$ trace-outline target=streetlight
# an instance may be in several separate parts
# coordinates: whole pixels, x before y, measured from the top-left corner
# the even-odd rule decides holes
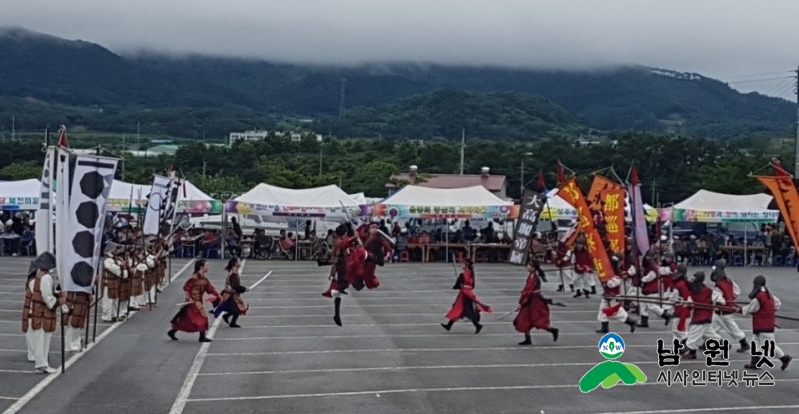
[[[532,156],[533,154],[532,152],[528,152],[523,154],[523,157],[521,161],[520,174],[521,172],[520,181],[520,198],[522,198],[524,193],[525,186],[524,177],[524,157]]]

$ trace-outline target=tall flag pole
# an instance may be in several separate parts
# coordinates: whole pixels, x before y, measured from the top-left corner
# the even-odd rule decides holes
[[[632,201],[631,212],[633,216],[633,221],[635,232],[635,241],[634,246],[637,247],[638,255],[640,261],[640,255],[646,254],[650,248],[646,221],[641,192],[641,185],[637,169],[634,165],[631,171],[630,183],[632,187],[631,197]]]

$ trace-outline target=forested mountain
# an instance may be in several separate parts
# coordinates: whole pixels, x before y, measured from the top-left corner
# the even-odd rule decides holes
[[[574,72],[415,65],[372,65],[350,68],[287,65],[256,61],[202,57],[174,58],[156,55],[120,56],[98,45],[80,41],[70,41],[17,29],[0,30],[0,98],[20,98],[28,102],[69,105],[119,113],[141,112],[145,108],[184,113],[187,108],[210,110],[198,123],[213,123],[211,133],[226,134],[225,127],[264,124],[263,117],[279,114],[306,117],[338,116],[341,90],[344,85],[346,107],[382,107],[353,110],[355,117],[383,114],[404,108],[411,113],[393,115],[400,118],[417,119],[422,113],[412,111],[407,105],[429,99],[431,91],[447,89],[487,94],[486,99],[495,100],[493,93],[502,92],[539,96],[567,110],[587,126],[604,130],[640,130],[698,135],[722,138],[761,132],[772,135],[790,135],[795,118],[795,110],[790,102],[757,94],[741,94],[719,81],[693,74],[685,74],[641,67],[621,67],[613,70]],[[341,134],[353,136],[370,132],[363,123],[344,122],[334,125]],[[375,123],[389,125],[386,130],[406,136],[429,131],[382,120]],[[24,128],[43,128],[35,121],[26,125],[24,114],[18,114]],[[4,113],[0,123],[5,130],[11,129]],[[503,114],[486,114],[486,122]],[[411,100],[394,101],[419,95]],[[468,102],[474,105],[475,94]],[[221,109],[225,116],[214,113]]]

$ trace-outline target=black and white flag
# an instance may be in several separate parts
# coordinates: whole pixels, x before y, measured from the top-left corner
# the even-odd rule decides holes
[[[517,265],[526,265],[532,236],[536,229],[540,215],[546,203],[546,195],[538,193],[525,188],[514,234],[513,244],[511,248],[509,263]]]

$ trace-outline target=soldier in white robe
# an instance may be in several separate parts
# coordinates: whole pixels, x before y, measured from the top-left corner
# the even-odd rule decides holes
[[[56,296],[54,280],[49,271],[55,267],[55,258],[50,252],[45,252],[32,261],[29,270],[29,276],[26,288],[25,306],[22,314],[23,321],[22,328],[26,335],[28,360],[34,362],[36,370],[48,374],[56,371],[49,366],[48,359],[52,334],[57,326],[56,311],[59,305],[64,303],[64,298]]]

